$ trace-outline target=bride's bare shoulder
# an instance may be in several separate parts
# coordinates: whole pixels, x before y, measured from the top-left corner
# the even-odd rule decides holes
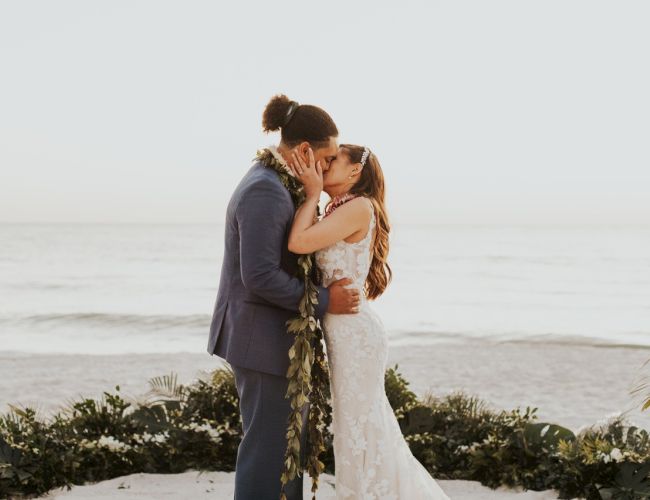
[[[344,239],[347,243],[355,243],[365,238],[371,219],[374,208],[372,201],[368,198],[363,196],[359,196],[343,204],[340,208],[344,208],[348,204],[347,211],[341,214],[347,221],[351,222],[357,226],[358,229]]]
[[[340,223],[350,227],[350,225],[356,226],[357,231],[362,230],[367,226],[370,221],[372,213],[374,209],[372,202],[369,198],[362,196],[357,196],[341,205],[332,212],[331,217]]]
[[[366,215],[369,219],[371,214],[374,209],[374,206],[370,198],[363,196],[358,196],[343,204],[340,208],[343,208],[347,206],[349,212],[354,212],[359,215]]]

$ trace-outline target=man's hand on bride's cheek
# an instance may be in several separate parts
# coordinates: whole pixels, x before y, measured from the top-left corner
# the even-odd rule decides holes
[[[323,188],[323,175],[322,166],[320,160],[316,163],[314,160],[313,150],[309,147],[308,152],[308,162],[306,162],[294,152],[292,152],[292,161],[289,165],[297,179],[304,185],[305,194],[309,197],[319,198]]]
[[[332,282],[328,288],[329,292],[329,300],[327,312],[333,314],[354,314],[359,312],[360,296],[360,291],[356,288],[345,288],[345,286],[351,284],[352,280],[348,278],[342,278],[342,279]]]

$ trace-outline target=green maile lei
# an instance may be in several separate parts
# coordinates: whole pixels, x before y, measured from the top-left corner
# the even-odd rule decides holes
[[[290,362],[287,372],[288,388],[285,397],[291,399],[291,409],[287,422],[287,444],[281,481],[282,485],[280,499],[286,500],[284,489],[286,483],[302,473],[305,467],[312,479],[313,500],[318,486],[318,476],[324,469],[324,463],[319,460],[319,455],[325,450],[324,437],[325,420],[330,408],[326,398],[329,393],[329,371],[322,344],[324,337],[322,324],[315,314],[318,298],[318,289],[313,279],[319,279],[318,269],[314,264],[314,253],[301,255],[298,260],[297,277],[304,282],[305,291],[299,303],[299,314],[287,321],[287,332],[295,336],[294,342],[288,353]],[[290,194],[296,210],[305,200],[306,196],[302,184],[288,172],[270,147],[257,151],[255,159],[276,172],[281,182]],[[302,426],[301,410],[307,402],[311,402],[308,417],[307,447],[305,465],[300,460],[300,438]]]

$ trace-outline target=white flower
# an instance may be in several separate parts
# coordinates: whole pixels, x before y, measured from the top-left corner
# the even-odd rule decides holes
[[[112,436],[103,436],[103,434],[97,442],[98,446],[104,447],[109,449],[112,451],[123,451],[131,449],[131,446],[116,439]]]
[[[163,433],[153,435],[152,440],[152,441],[157,443],[161,443],[165,442],[168,437],[169,437],[167,431],[166,431]]]
[[[211,440],[217,443],[221,442],[221,434],[219,429],[212,427],[209,422],[205,421],[202,425],[196,422],[192,422],[188,425],[184,426],[185,429],[192,430],[196,432],[204,432],[208,434]]]
[[[168,431],[164,431],[163,433],[151,434],[145,431],[141,436],[134,434],[132,437],[137,443],[142,444],[151,442],[156,443],[162,443],[166,441],[169,436]]]
[[[623,454],[619,448],[615,448],[611,450],[610,455],[612,459],[616,462],[621,462],[625,459],[624,458]]]
[[[88,439],[84,438],[79,442],[79,443],[81,447],[91,449],[89,448],[93,448],[96,446],[96,442],[94,441],[89,441]]]
[[[470,444],[472,445],[460,445],[457,447],[457,451],[465,452],[465,453],[469,452],[473,452],[481,443],[477,442],[474,442]]]

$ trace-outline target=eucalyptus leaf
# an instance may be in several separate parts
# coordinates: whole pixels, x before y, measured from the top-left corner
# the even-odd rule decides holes
[[[297,277],[305,284],[303,294],[298,305],[299,314],[285,323],[288,333],[295,336],[294,342],[289,351],[289,366],[287,370],[288,386],[286,395],[290,400],[291,408],[295,410],[310,401],[311,391],[312,405],[308,419],[309,430],[307,444],[309,452],[307,458],[308,469],[313,481],[312,491],[316,491],[319,473],[323,470],[317,455],[326,448],[322,444],[324,440],[322,423],[330,408],[325,399],[324,395],[329,387],[329,370],[324,355],[316,355],[312,342],[315,336],[320,346],[324,337],[321,324],[315,317],[318,294],[316,284],[312,280],[314,258],[313,254],[303,254],[298,257]],[[293,457],[300,457],[300,442],[299,438],[302,428],[302,417],[298,411],[288,420],[287,435],[287,447],[285,453],[285,466],[281,476],[281,499],[285,498],[284,485],[301,473],[301,468]],[[287,171],[268,147],[257,151],[255,159],[276,172],[282,184],[288,191],[296,209],[304,202],[306,196],[301,183],[291,175]]]

